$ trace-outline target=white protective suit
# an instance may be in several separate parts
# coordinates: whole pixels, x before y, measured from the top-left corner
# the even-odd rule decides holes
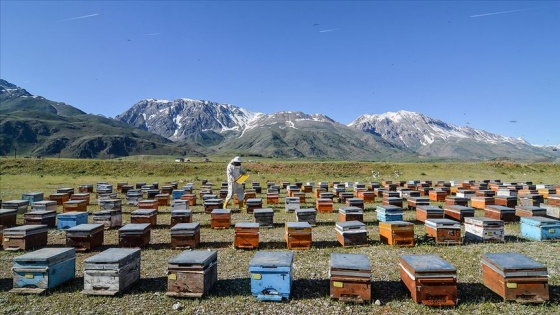
[[[226,208],[228,203],[232,198],[234,193],[237,195],[237,199],[239,203],[239,207],[242,208],[244,199],[244,191],[243,186],[235,181],[238,177],[245,173],[242,167],[234,165],[235,162],[241,163],[241,159],[238,157],[236,157],[230,161],[226,168],[226,173],[228,184],[228,193],[224,202],[224,208]]]

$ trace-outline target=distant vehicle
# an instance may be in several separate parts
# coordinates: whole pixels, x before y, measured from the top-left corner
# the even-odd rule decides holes
[[[184,162],[184,158],[178,157],[179,158],[175,158],[175,162]]]

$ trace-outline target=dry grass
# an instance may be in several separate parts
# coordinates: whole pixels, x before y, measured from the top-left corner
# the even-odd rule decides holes
[[[248,263],[255,254],[255,250],[237,250],[232,247],[234,229],[210,230],[209,215],[203,212],[202,206],[193,206],[193,220],[202,223],[200,248],[218,250],[218,282],[207,297],[200,299],[178,299],[165,296],[167,288],[167,260],[182,251],[170,249],[169,223],[170,215],[168,206],[161,209],[158,218],[159,226],[152,231],[150,247],[142,250],[141,280],[128,291],[117,297],[86,296],[79,293],[83,288],[83,259],[117,245],[117,230],[106,231],[104,246],[92,252],[77,254],[75,279],[43,295],[19,295],[6,292],[12,288],[11,259],[23,253],[0,251],[0,314],[128,314],[149,313],[224,314],[239,313],[262,314],[339,314],[343,313],[478,314],[550,314],[558,312],[560,297],[560,243],[528,241],[519,237],[520,227],[518,223],[506,225],[507,242],[503,244],[467,244],[459,246],[437,246],[425,241],[412,248],[391,247],[380,243],[374,204],[367,204],[364,218],[367,225],[369,242],[367,246],[343,248],[336,241],[334,226],[338,214],[317,214],[318,226],[313,228],[313,249],[296,251],[293,269],[294,281],[290,300],[282,303],[258,302],[250,293]],[[58,188],[105,181],[114,184],[125,180],[131,183],[142,181],[163,183],[183,179],[194,182],[199,187],[201,178],[207,178],[217,187],[222,179],[223,163],[178,164],[160,162],[149,164],[135,163],[137,170],[130,176],[123,174],[129,168],[128,164],[115,168],[107,161],[44,161],[41,167],[31,161],[2,160],[0,195],[4,200],[19,199],[22,192],[41,191],[47,195]],[[278,183],[285,181],[372,180],[371,171],[373,166],[387,174],[397,169],[400,179],[422,179],[420,173],[426,173],[426,179],[465,179],[500,178],[505,181],[517,174],[527,174],[525,180],[550,183],[560,178],[557,165],[538,164],[534,165],[493,165],[488,163],[472,164],[402,164],[391,166],[367,163],[336,163],[334,170],[330,163],[287,163],[271,162],[262,164],[254,163],[246,166],[251,169],[251,179],[258,179],[263,186],[268,179]],[[485,253],[506,251],[521,252],[548,266],[551,301],[541,305],[525,305],[503,301],[481,283],[480,256]],[[436,253],[457,268],[460,305],[454,308],[443,309],[426,307],[413,302],[399,282],[398,257],[403,254]],[[343,303],[329,298],[328,268],[330,254],[340,252],[364,253],[372,264],[372,295],[374,300],[379,299],[382,305],[367,304],[363,305]],[[260,230],[260,250],[285,250],[283,222],[295,221],[295,213],[284,213],[282,204],[269,206],[275,210],[274,228]],[[49,230],[49,246],[65,246],[65,232]],[[231,222],[254,221],[253,216],[243,213],[234,213]],[[420,238],[425,232],[422,224],[415,222],[416,237]],[[129,222],[130,206],[124,206],[123,222]],[[414,211],[405,211],[405,220],[414,222]],[[99,174],[89,170],[92,163],[99,163]],[[173,311],[172,305],[179,302],[183,305],[181,311]],[[314,207],[310,193],[308,203],[301,207]],[[86,172],[82,173],[78,162],[85,163]],[[91,204],[89,211],[96,211],[99,206]],[[174,168],[179,170],[177,174],[167,173]]]

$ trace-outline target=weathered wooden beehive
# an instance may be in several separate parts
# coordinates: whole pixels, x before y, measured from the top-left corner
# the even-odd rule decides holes
[[[150,243],[151,233],[151,225],[148,223],[141,223],[137,224],[127,224],[118,230],[119,242],[119,247],[146,247]]]
[[[362,222],[364,221],[363,214],[363,209],[355,206],[347,206],[343,207],[340,207],[338,213],[338,221],[342,222],[349,221],[358,221]]]
[[[307,208],[303,209],[295,210],[297,222],[306,222],[310,224],[312,226],[316,226],[316,218],[317,210],[312,208]]]
[[[168,287],[166,295],[176,297],[195,297],[199,298],[207,295],[216,283],[218,278],[218,259],[216,250],[186,250],[168,260]]]
[[[436,244],[444,244],[448,245],[453,244],[462,244],[461,229],[461,224],[460,222],[448,219],[427,219],[425,222],[425,229],[427,234],[434,239]]]
[[[171,244],[171,248],[174,249],[190,248],[191,250],[199,246],[200,240],[200,222],[192,222],[190,223],[178,223],[170,228]]]
[[[485,217],[467,217],[464,222],[465,228],[465,238],[472,241],[487,242],[504,242],[504,221]]]
[[[385,244],[391,245],[408,246],[414,246],[414,225],[412,222],[400,221],[390,221],[386,222],[379,222],[380,241]]]
[[[76,248],[77,251],[88,251],[96,248],[103,245],[104,239],[104,224],[82,224],[69,228],[65,230],[66,234],[66,246]]]
[[[362,254],[340,253],[332,253],[330,259],[329,279],[330,281],[330,298],[337,299],[342,301],[364,303],[371,301],[371,265],[367,256]]]
[[[354,246],[367,245],[367,234],[366,225],[359,221],[346,221],[344,222],[338,222],[335,224],[336,238],[339,243],[340,244],[345,247],[348,246]]]
[[[43,247],[47,245],[48,231],[48,227],[45,225],[24,225],[5,229],[4,228],[3,245],[4,250],[26,250]]]
[[[452,205],[446,204],[443,209],[444,211],[444,217],[450,219],[452,219],[458,221],[462,223],[466,217],[474,217],[475,213],[475,212],[474,208],[458,205]]]
[[[151,227],[156,227],[157,225],[157,213],[158,215],[157,209],[138,209],[133,211],[132,210],[130,217],[130,222],[133,223],[147,223],[151,225]]]
[[[24,214],[24,225],[39,225],[43,224],[48,226],[48,228],[56,228],[56,210],[37,210],[35,211],[28,212]]]
[[[307,222],[285,222],[285,238],[287,245],[288,249],[310,249],[312,244],[312,229],[311,225]]]
[[[249,222],[237,222],[234,227],[234,248],[253,249],[257,249],[259,246],[259,223]]]

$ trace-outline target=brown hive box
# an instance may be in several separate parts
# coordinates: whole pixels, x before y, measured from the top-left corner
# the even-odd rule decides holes
[[[4,229],[3,238],[3,246],[4,250],[30,250],[28,249],[43,247],[47,245],[48,229],[47,225],[24,225],[15,227]]]
[[[211,213],[215,210],[218,209],[222,209],[223,205],[223,200],[221,199],[216,198],[213,198],[209,199],[203,200],[204,210],[205,213]]]
[[[151,225],[148,223],[141,223],[137,224],[127,224],[118,230],[119,242],[119,247],[145,247],[149,244],[151,236]]]
[[[0,225],[2,225],[5,227],[11,227],[16,225],[18,210],[16,209],[0,209]]]
[[[325,212],[329,213],[333,212],[333,203],[332,199],[328,198],[317,198],[316,201],[316,208],[318,212]]]
[[[132,249],[122,248],[110,248],[100,253],[92,256],[85,259],[83,264],[84,282],[84,290],[81,291],[82,294],[99,295],[115,295],[124,291],[140,279],[140,249],[136,248]]]
[[[425,222],[425,229],[427,234],[435,240],[436,244],[462,244],[461,229],[461,224],[460,222],[448,219],[427,219]]]
[[[429,306],[456,306],[458,296],[457,289],[457,281],[456,268],[436,255],[404,255],[399,258],[399,262],[401,280],[408,290],[414,302],[423,304]]]
[[[558,194],[550,194],[547,199],[548,206],[549,205],[559,207],[560,207],[560,195]]]
[[[287,244],[288,249],[310,249],[312,244],[312,229],[311,225],[307,222],[285,222],[285,237]]]
[[[398,197],[384,197],[382,200],[382,205],[387,206],[387,205],[391,205],[396,206],[402,208],[403,204],[403,202],[402,198]]]
[[[419,206],[426,206],[430,205],[430,202],[428,198],[424,197],[408,197],[407,200],[407,206],[408,210],[414,210]]]
[[[172,209],[171,212],[170,226],[172,227],[177,224],[180,223],[191,223],[192,221],[192,211],[188,209]]]
[[[40,210],[28,212],[24,214],[24,225],[39,225],[43,224],[48,226],[50,228],[56,228],[56,210]]]
[[[49,195],[49,200],[56,201],[58,206],[59,205],[62,206],[64,202],[66,202],[70,200],[70,195],[67,193],[54,193]]]
[[[515,215],[518,217],[523,217],[542,216],[544,217],[548,215],[547,214],[546,209],[541,207],[535,206],[516,206],[515,209]]]
[[[444,208],[444,217],[458,221],[462,223],[466,217],[474,217],[475,213],[475,212],[474,208],[469,207],[460,205],[453,205],[445,204],[443,210]]]
[[[253,213],[255,209],[257,209],[262,208],[263,204],[262,199],[260,198],[249,198],[251,199],[246,199],[246,210],[248,214]]]
[[[513,208],[516,206],[517,206],[517,197],[515,196],[495,196],[494,199],[494,204],[503,206]]]
[[[65,230],[66,234],[66,246],[71,247],[75,247],[77,251],[88,251],[96,248],[103,245],[104,239],[104,224],[81,224],[76,226],[69,228]]]
[[[347,221],[343,222],[337,222],[335,226],[336,236],[338,242],[344,247],[349,246],[354,246],[367,245],[367,232],[365,224],[359,221]]]
[[[197,198],[196,194],[184,194],[180,196],[181,201],[182,200],[187,200],[190,206],[195,206],[197,203]]]
[[[330,259],[330,267],[329,271],[330,285],[330,298],[337,299],[342,301],[364,303],[371,301],[371,265],[367,256],[362,254],[340,253],[332,253]]]
[[[249,222],[239,222],[235,224],[234,231],[234,248],[253,249],[257,249],[259,245],[259,223]]]
[[[71,195],[70,200],[82,200],[86,201],[87,204],[90,204],[90,194],[88,193],[76,193]]]
[[[278,204],[279,202],[279,194],[275,192],[269,192],[271,193],[267,193],[267,204]]]
[[[408,246],[414,246],[414,224],[410,222],[402,221],[390,221],[386,222],[379,222],[380,241],[385,244],[391,245]]]
[[[186,248],[193,249],[199,246],[200,240],[200,222],[192,222],[190,223],[178,223],[170,228],[171,244],[171,249],[182,249]]]
[[[168,260],[168,287],[166,295],[174,297],[194,297],[199,298],[208,294],[217,281],[218,275],[218,263],[216,250],[186,250]]]
[[[494,197],[477,196],[473,196],[472,198],[471,196],[471,207],[478,209],[484,210],[488,205],[494,205]]]
[[[170,194],[166,193],[161,193],[154,196],[155,200],[157,200],[158,204],[158,206],[169,206],[170,204]]]
[[[156,227],[157,225],[157,215],[158,213],[156,209],[139,209],[132,211],[130,217],[130,222],[135,224],[140,223],[147,223],[151,225],[152,227]]]
[[[444,218],[444,210],[436,206],[433,206],[430,205],[426,206],[417,206],[416,211],[416,219],[421,222],[425,222],[428,219],[440,219]]]
[[[448,196],[445,199],[445,205],[458,205],[467,207],[469,199],[464,197]]]
[[[519,216],[518,218],[515,214],[515,210],[516,209],[507,207],[496,205],[490,205],[485,208],[485,217],[492,218],[492,219],[501,220],[505,222],[512,222],[519,221]]]
[[[484,254],[481,259],[483,280],[484,285],[502,297],[506,301],[514,301],[522,303],[543,303],[549,300],[548,272],[546,266],[520,253],[492,253],[488,254]]]
[[[107,230],[114,227],[122,227],[122,212],[118,210],[101,210],[93,213],[92,218],[93,223],[103,224],[106,231]]]
[[[70,200],[63,203],[63,213],[66,212],[87,212],[87,204],[85,200]]]
[[[222,229],[229,228],[231,225],[231,210],[229,209],[214,209],[211,213],[211,228],[214,229]]]
[[[81,193],[93,193],[94,189],[93,188],[93,184],[82,184],[78,186],[78,192]]]
[[[446,191],[438,190],[430,190],[428,196],[429,194],[429,200],[431,201],[440,202],[444,202],[448,194]]]
[[[369,203],[374,203],[375,201],[375,193],[371,191],[361,191],[358,193],[358,197],[363,199],[364,202]]]
[[[145,200],[139,200],[137,205],[139,209],[152,209],[158,211],[159,205],[158,201],[153,199],[147,199]]]
[[[352,206],[347,206],[345,207],[340,207],[338,213],[338,221],[342,222],[349,221],[358,221],[363,222],[363,209],[358,207]]]

